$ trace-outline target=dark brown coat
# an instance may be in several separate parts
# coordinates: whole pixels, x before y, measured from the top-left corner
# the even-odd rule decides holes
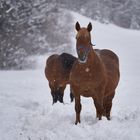
[[[55,103],[59,100],[62,104],[63,103],[63,99],[64,91],[66,87],[67,84],[69,84],[69,77],[70,71],[74,62],[76,59],[75,57],[71,55],[66,53],[62,53],[61,55],[56,54],[52,55],[47,59],[46,64],[45,71],[45,75],[49,83],[49,87],[50,87],[53,100],[53,103]],[[73,97],[72,93],[70,93],[71,101],[73,101]]]

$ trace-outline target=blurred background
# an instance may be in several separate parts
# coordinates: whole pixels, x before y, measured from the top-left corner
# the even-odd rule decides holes
[[[140,30],[140,0],[0,0],[0,69],[24,69],[33,68],[35,64],[35,59],[34,61],[33,56],[43,55],[51,52],[56,53],[67,52],[72,53],[72,47],[71,33],[74,32],[73,18],[70,11],[74,11],[98,21],[102,23],[107,24],[111,23],[121,27],[135,30]]]

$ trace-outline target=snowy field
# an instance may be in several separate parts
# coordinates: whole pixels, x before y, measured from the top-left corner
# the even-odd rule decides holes
[[[48,85],[48,83],[44,76],[45,58],[44,56],[39,58],[39,67],[37,70],[17,71],[0,71],[0,140],[140,140],[140,85],[139,87],[140,79],[139,75],[140,71],[140,31],[129,30],[117,27],[113,25],[104,25],[97,22],[93,21],[78,14],[72,12],[74,18],[74,22],[79,21],[82,26],[86,26],[90,21],[93,24],[92,41],[96,48],[104,48],[111,49],[118,54],[120,61],[121,78],[114,100],[113,99],[112,117],[111,121],[107,121],[105,117],[100,121],[96,120],[95,115],[95,108],[92,99],[88,98],[82,98],[81,124],[74,125],[75,120],[75,116],[74,103],[70,103],[69,92],[69,87],[66,88],[64,99],[65,105],[58,103],[52,106],[52,99]],[[73,34],[72,38],[75,44],[75,34]],[[73,44],[72,48],[76,47]]]

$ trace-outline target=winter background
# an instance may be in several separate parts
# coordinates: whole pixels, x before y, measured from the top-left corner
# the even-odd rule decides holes
[[[139,84],[140,82],[139,74],[140,70],[140,17],[140,0],[55,0],[0,0],[0,84],[0,140],[83,140],[140,140],[140,96],[139,92],[140,88]],[[74,103],[70,103],[69,92],[69,86],[65,89],[64,104],[65,105],[58,103],[52,106],[52,99],[46,78],[45,79],[44,73],[45,61],[49,55],[56,53],[68,52],[76,56],[75,45],[75,29],[74,27],[77,20],[82,26],[86,26],[90,21],[93,25],[92,38],[92,43],[96,44],[95,48],[104,48],[113,50],[119,57],[120,61],[120,65],[121,79],[115,96],[113,101],[112,116],[111,121],[108,121],[103,117],[102,121],[98,121],[96,118],[95,108],[92,99],[88,98],[82,98],[81,124],[74,125],[75,117]]]

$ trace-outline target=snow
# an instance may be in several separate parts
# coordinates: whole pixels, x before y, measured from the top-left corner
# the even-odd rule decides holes
[[[90,19],[73,12],[71,13],[74,17],[74,21],[73,26],[77,20],[82,26],[86,26],[90,22],[93,24],[92,39],[93,44],[96,44],[95,48],[104,48],[111,49],[118,54],[120,61],[121,79],[115,96],[113,101],[112,116],[111,121],[107,121],[105,117],[99,122],[95,117],[95,109],[93,102],[91,98],[82,98],[81,124],[74,125],[75,120],[75,116],[74,103],[70,103],[69,92],[69,86],[65,89],[64,104],[57,103],[52,106],[52,99],[48,85],[48,83],[45,78],[44,73],[45,61],[48,55],[39,57],[38,60],[38,69],[34,70],[18,71],[0,71],[0,136],[0,140],[79,140],[77,139],[84,140],[131,140],[140,140],[140,101],[139,103],[140,95],[139,93],[140,89],[139,85],[140,81],[139,75],[140,67],[139,59],[140,61],[140,50],[139,46],[140,42],[139,38],[140,36],[140,32],[138,31],[124,29],[110,24],[106,25],[93,21]],[[73,46],[75,46],[75,31],[73,35]],[[77,55],[76,54],[75,48],[73,54]]]

